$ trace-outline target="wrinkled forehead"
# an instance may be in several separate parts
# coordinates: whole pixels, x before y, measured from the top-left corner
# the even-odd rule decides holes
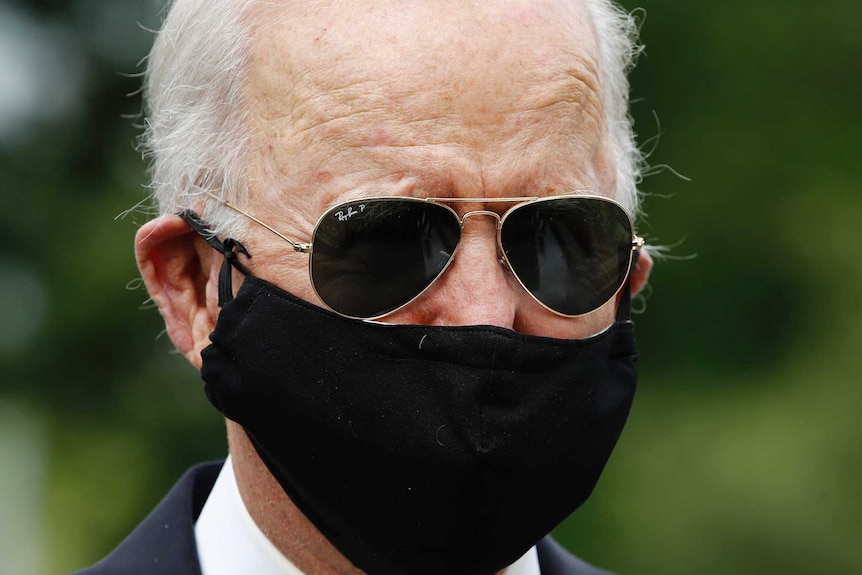
[[[483,116],[519,109],[536,108],[553,101],[566,100],[601,109],[597,45],[584,0],[484,0],[475,3],[462,0],[337,0],[316,2],[263,3],[253,35],[252,68],[248,89],[258,113],[266,117],[295,119],[315,123],[360,111],[374,112],[375,106],[409,115],[420,107],[424,116],[464,114],[481,123]]]

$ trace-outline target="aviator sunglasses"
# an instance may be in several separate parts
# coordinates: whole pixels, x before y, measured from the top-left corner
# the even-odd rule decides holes
[[[500,261],[535,300],[545,308],[566,318],[589,314],[611,300],[627,282],[634,251],[644,247],[644,239],[634,235],[631,217],[619,203],[601,196],[583,195],[501,198],[437,198],[375,197],[345,202],[330,208],[319,218],[308,244],[293,240],[251,214],[218,197],[208,194],[225,206],[241,214],[288,242],[294,251],[309,254],[309,270],[312,286],[323,303],[336,313],[353,319],[376,319],[405,307],[424,293],[444,273],[456,255],[466,219],[481,216],[495,218]],[[503,213],[485,210],[470,211],[461,216],[447,204],[466,202],[488,204],[515,204]]]

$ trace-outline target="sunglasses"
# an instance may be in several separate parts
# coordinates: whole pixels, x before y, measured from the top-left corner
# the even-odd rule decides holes
[[[310,243],[301,243],[289,238],[251,214],[209,193],[223,205],[245,216],[291,244],[294,251],[310,254],[309,269],[312,286],[321,301],[337,314],[356,319],[376,319],[403,308],[422,295],[446,270],[456,255],[466,219],[481,216],[495,218],[500,259],[526,291],[543,307],[563,317],[576,317],[590,313],[612,299],[627,282],[634,251],[644,247],[644,239],[634,235],[631,217],[619,203],[601,196],[567,195],[538,198],[437,198],[375,197],[341,203],[324,212],[315,226]],[[470,211],[461,216],[447,204],[466,202],[488,204],[515,203],[501,215],[487,210]]]

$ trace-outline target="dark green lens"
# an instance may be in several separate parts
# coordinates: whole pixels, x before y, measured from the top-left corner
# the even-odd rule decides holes
[[[513,272],[529,292],[546,306],[560,313],[573,316],[585,314],[596,309],[612,298],[620,288],[627,274],[632,250],[632,231],[629,217],[618,204],[595,198],[575,198],[569,197],[534,202],[518,207],[506,216],[501,231],[501,244]]]
[[[407,303],[427,288],[446,267],[460,239],[460,225],[456,215],[443,206],[418,200],[393,198],[358,201],[337,206],[324,215],[315,231],[311,261],[311,277],[318,295],[330,308],[344,315],[359,318],[369,318],[381,316]]]

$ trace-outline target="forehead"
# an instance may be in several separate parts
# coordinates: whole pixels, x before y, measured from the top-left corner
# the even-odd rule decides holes
[[[474,176],[476,185],[520,161],[519,178],[531,181],[541,179],[530,171],[555,171],[554,161],[572,163],[573,157],[592,159],[599,154],[605,136],[596,40],[582,0],[485,0],[476,3],[459,0],[345,0],[270,6],[258,14],[252,51],[252,67],[247,88],[255,131],[261,139],[261,150],[269,150],[269,164],[281,176],[303,182],[322,173],[339,175],[360,165],[381,175],[424,168],[451,181],[451,171]]]

